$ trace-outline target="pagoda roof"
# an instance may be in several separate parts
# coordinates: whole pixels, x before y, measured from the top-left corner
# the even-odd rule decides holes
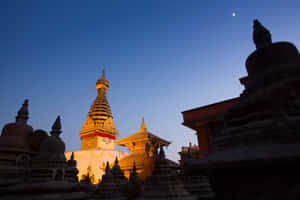
[[[172,142],[170,142],[155,135],[147,131],[146,126],[144,121],[144,117],[143,116],[141,127],[139,131],[127,137],[121,139],[117,141],[118,144],[122,146],[126,146],[126,144],[134,142],[134,141],[146,139],[152,141],[158,142],[161,146],[167,146]]]
[[[142,139],[147,139],[154,140],[164,146],[168,146],[171,142],[170,142],[155,135],[147,131],[140,131],[138,132],[133,134],[129,136],[118,140],[117,143],[122,146],[126,146],[124,145],[127,144],[127,143]]]

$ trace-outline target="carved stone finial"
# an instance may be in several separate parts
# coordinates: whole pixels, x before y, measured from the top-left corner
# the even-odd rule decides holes
[[[105,171],[106,174],[109,173],[109,161],[107,161]]]
[[[118,164],[118,157],[116,155],[115,164]]]
[[[272,44],[271,34],[270,34],[269,30],[268,30],[256,19],[254,20],[253,29],[253,40],[255,44],[257,49],[263,48],[267,46]]]
[[[74,158],[74,152],[72,152],[71,157],[70,161],[71,159],[73,162]]]
[[[19,111],[18,110],[18,115],[16,117],[16,122],[18,123],[22,123],[26,124],[29,117],[28,116],[29,112],[28,111],[28,99],[26,99],[23,104]]]
[[[159,153],[159,159],[165,159],[165,153],[163,148],[161,145]]]
[[[58,116],[55,121],[52,127],[52,128],[51,132],[50,132],[52,136],[60,137],[59,136],[62,131],[61,130],[61,125],[60,116]]]

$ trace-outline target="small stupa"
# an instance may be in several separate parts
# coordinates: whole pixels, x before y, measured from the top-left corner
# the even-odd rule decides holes
[[[210,185],[209,181],[204,175],[196,173],[196,174],[191,173],[189,174],[184,174],[183,177],[183,181],[185,189],[191,194],[196,196],[198,200],[213,200],[214,198],[214,194]],[[191,160],[192,158],[191,152],[191,148],[188,148],[188,153],[186,161],[187,160]]]
[[[119,186],[115,183],[113,175],[109,168],[109,163],[108,160],[106,166],[105,170],[105,174],[102,177],[102,179],[100,183],[99,182],[98,187],[93,196],[91,199],[92,200],[125,200],[126,198],[121,196],[119,188]]]
[[[126,184],[128,183],[128,181],[124,175],[123,171],[122,171],[118,162],[118,157],[116,157],[114,164],[112,168],[112,175],[115,183],[119,189],[122,195],[125,195],[126,191],[125,192],[126,188]]]
[[[67,162],[64,155],[65,145],[59,136],[61,132],[61,128],[60,117],[58,117],[52,127],[51,136],[41,142],[40,150],[37,155],[33,157],[29,169],[29,178],[25,181],[23,183],[17,184],[5,190],[1,199],[23,199],[25,200],[38,199],[42,200],[55,199],[83,200],[87,198],[87,193],[80,191],[80,186],[77,180],[77,175],[76,162],[72,159]]]
[[[34,149],[31,148],[30,144],[31,139],[34,134],[33,128],[26,123],[29,117],[28,106],[28,100],[26,99],[24,103],[18,112],[15,123],[9,123],[4,126],[1,133],[0,140],[0,189],[6,190],[5,188],[18,183],[22,183],[28,176],[28,169],[31,157],[33,155],[36,153]],[[1,197],[1,191],[0,194]]]
[[[136,166],[134,161],[132,172],[130,173],[129,182],[128,182],[126,190],[127,190],[127,197],[130,199],[135,198],[141,194],[143,188],[142,185],[141,181],[137,172],[136,171]]]
[[[165,199],[172,200],[196,200],[196,197],[191,195],[190,193],[186,191],[183,184],[177,175],[176,168],[165,158],[165,154],[163,149],[161,146],[157,160],[155,162],[155,166],[152,175],[146,179],[144,190],[143,194],[136,199],[141,200],[150,200],[154,199],[159,200],[167,200]]]

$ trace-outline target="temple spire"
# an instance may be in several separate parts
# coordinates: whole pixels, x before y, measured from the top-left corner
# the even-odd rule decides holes
[[[144,120],[144,117],[142,117],[142,122],[141,126],[140,131],[146,131],[147,130],[146,127]]]
[[[28,116],[29,112],[28,111],[28,99],[26,99],[23,104],[19,111],[18,112],[17,116],[16,117],[16,122],[18,123],[22,123],[26,124],[29,117]]]

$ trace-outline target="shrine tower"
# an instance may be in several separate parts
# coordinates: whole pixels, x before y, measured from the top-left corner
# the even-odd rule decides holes
[[[81,140],[81,150],[91,150],[100,149],[115,150],[115,140],[118,133],[113,122],[113,118],[109,104],[106,97],[106,92],[109,87],[109,83],[105,76],[105,72],[103,68],[103,70],[101,78],[97,80],[96,85],[96,90],[98,91],[98,95],[91,106],[86,120],[83,126],[82,130],[79,131]]]

